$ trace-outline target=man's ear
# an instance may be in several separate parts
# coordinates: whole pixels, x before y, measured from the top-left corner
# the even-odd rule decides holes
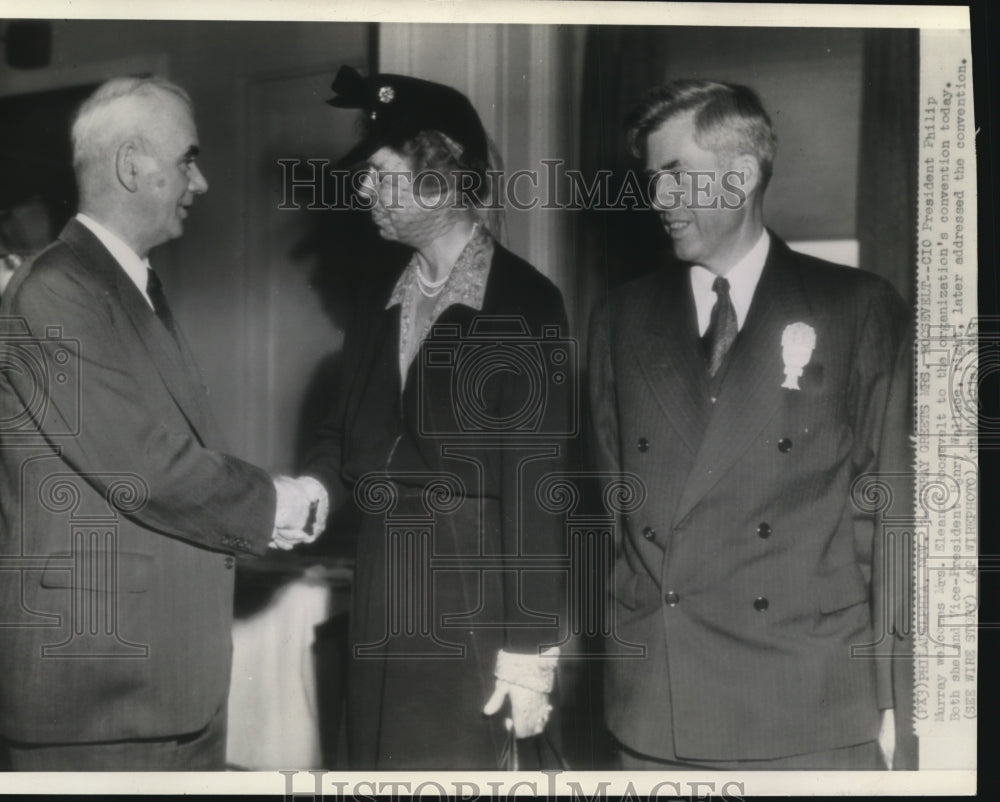
[[[136,192],[138,188],[139,167],[138,160],[140,155],[137,143],[132,140],[128,140],[120,145],[116,153],[115,167],[118,180],[125,189],[130,192]]]
[[[760,165],[756,157],[749,154],[742,154],[735,157],[732,161],[731,166],[731,170],[739,173],[742,179],[741,189],[745,197],[749,197],[757,192],[760,188],[762,175]]]

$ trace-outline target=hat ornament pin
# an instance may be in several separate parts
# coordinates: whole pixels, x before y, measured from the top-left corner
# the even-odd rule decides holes
[[[364,78],[354,67],[342,65],[331,86],[336,96],[325,102],[337,108],[360,110],[364,118],[363,137],[340,161],[346,165],[360,164],[382,147],[397,149],[422,132],[433,131],[446,135],[459,146],[463,159],[472,159],[472,164],[485,165],[491,163],[488,138],[476,111],[468,98],[453,87],[405,75],[377,73]]]

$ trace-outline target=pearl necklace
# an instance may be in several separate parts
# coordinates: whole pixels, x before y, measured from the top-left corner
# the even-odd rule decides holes
[[[418,256],[418,260],[416,270],[418,286],[422,294],[426,297],[431,298],[435,297],[441,293],[445,284],[450,276],[450,271],[442,278],[436,281],[432,281],[424,276],[421,266],[422,259]]]
[[[444,277],[436,281],[432,281],[424,276],[421,266],[424,262],[424,258],[418,253],[416,270],[419,289],[424,296],[428,298],[433,298],[441,293],[445,284],[450,276],[454,266],[446,273]],[[473,226],[469,241],[476,235],[479,227],[478,220]]]

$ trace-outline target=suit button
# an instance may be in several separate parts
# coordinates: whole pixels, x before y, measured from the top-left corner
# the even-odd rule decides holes
[[[234,569],[235,561],[233,557],[225,557],[225,567],[228,569]]]
[[[668,606],[673,607],[678,606],[679,600],[679,595],[673,591],[669,591],[665,596],[665,601]]]
[[[783,453],[788,453],[792,448],[792,441],[787,438],[782,438],[778,443],[778,449]]]
[[[761,522],[758,526],[756,531],[758,536],[763,539],[767,538],[772,534],[772,529],[770,525],[766,522]]]
[[[637,442],[637,447],[639,452],[644,453],[649,450],[649,441],[644,437],[640,437]]]
[[[653,540],[656,535],[656,530],[649,526],[645,526],[642,532],[643,537],[648,540]]]
[[[768,598],[763,597],[757,597],[754,601],[753,605],[755,610],[759,612],[763,612],[767,610],[769,606]]]

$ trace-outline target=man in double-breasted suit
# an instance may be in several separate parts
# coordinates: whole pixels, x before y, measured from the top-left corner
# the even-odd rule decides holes
[[[609,660],[605,666],[605,719],[621,747],[622,768],[684,767],[790,769],[879,768],[891,762],[893,746],[892,692],[888,662],[861,656],[877,641],[871,610],[882,603],[871,581],[873,559],[878,560],[875,521],[851,499],[854,480],[877,469],[887,402],[907,388],[893,385],[904,374],[908,310],[889,283],[870,273],[797,254],[763,225],[762,203],[776,146],[771,124],[755,93],[744,87],[705,81],[680,81],[652,90],[630,119],[630,141],[649,172],[655,205],[682,268],[666,268],[614,291],[591,318],[589,370],[597,460],[601,470],[633,472],[644,480],[648,495],[643,507],[623,521],[611,586],[618,639],[645,647],[643,658]]]
[[[265,553],[278,526],[304,525],[310,504],[288,479],[274,480],[261,469],[226,454],[199,372],[146,257],[152,248],[181,234],[190,205],[208,186],[197,165],[198,141],[189,98],[181,88],[160,79],[124,79],[107,81],[82,106],[73,125],[74,162],[80,191],[80,211],[51,246],[18,272],[3,297],[0,387],[0,732],[13,770],[223,769],[225,762],[225,716],[230,670],[234,553]]]

